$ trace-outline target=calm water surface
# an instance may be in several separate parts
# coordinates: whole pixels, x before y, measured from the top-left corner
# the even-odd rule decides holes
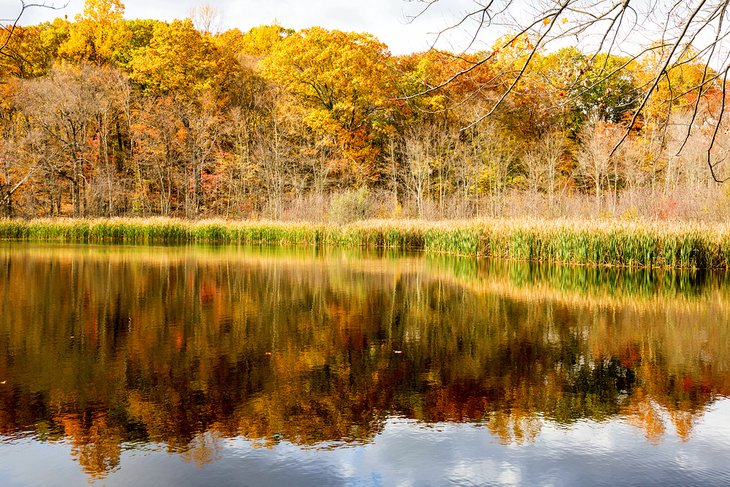
[[[0,485],[273,485],[422,486],[463,485],[730,485],[730,277],[723,274],[612,270],[508,264],[433,256],[300,249],[119,247],[9,244],[0,244]]]

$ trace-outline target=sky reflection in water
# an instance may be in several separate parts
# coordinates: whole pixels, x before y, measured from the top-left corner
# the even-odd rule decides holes
[[[290,485],[307,486],[336,485],[409,486],[477,485],[727,485],[729,478],[727,459],[730,454],[730,400],[721,400],[706,414],[697,429],[697,439],[685,443],[672,434],[660,445],[649,445],[639,430],[622,422],[596,423],[587,420],[567,428],[547,424],[534,444],[505,446],[479,425],[443,424],[427,426],[400,418],[390,419],[382,432],[368,445],[327,450],[307,449],[284,441],[271,448],[256,448],[248,440],[218,438],[219,452],[215,460],[202,468],[180,456],[167,454],[163,445],[123,451],[119,467],[100,483],[107,485],[168,485],[195,486],[214,482],[218,485]],[[12,445],[0,444],[2,462],[0,477],[4,486],[39,485],[85,485],[87,479],[71,458],[70,447],[22,440]],[[38,469],[38,458],[44,458],[44,468]]]

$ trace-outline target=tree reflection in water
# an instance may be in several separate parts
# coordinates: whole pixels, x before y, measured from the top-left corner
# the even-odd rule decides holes
[[[242,436],[265,448],[283,440],[306,446],[324,447],[371,442],[394,414],[423,422],[474,422],[482,424],[503,443],[527,444],[538,438],[545,421],[567,426],[579,420],[625,420],[644,430],[648,442],[660,443],[670,422],[681,439],[690,440],[693,425],[715,398],[730,395],[730,306],[725,275],[534,266],[523,263],[502,264],[441,257],[379,255],[297,249],[57,247],[6,244],[0,248],[0,383],[0,435],[9,439],[30,435],[44,442],[70,441],[73,455],[92,478],[102,478],[119,466],[121,450],[139,444],[161,444],[201,467],[219,457],[224,439]]]

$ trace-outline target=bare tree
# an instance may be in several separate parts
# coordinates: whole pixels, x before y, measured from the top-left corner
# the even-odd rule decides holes
[[[405,143],[406,174],[404,178],[408,192],[415,202],[418,218],[425,217],[425,211],[430,189],[434,162],[437,157],[434,139],[437,135],[436,129],[428,124],[411,129],[404,137]]]
[[[566,151],[566,143],[565,136],[558,131],[552,131],[545,134],[534,144],[529,147],[525,152],[522,157],[526,169],[529,187],[530,191],[534,194],[544,191],[548,196],[551,207],[554,201],[554,198],[561,159]]]
[[[18,96],[18,102],[34,126],[38,128],[38,136],[43,145],[56,147],[63,156],[47,162],[55,174],[70,183],[74,217],[83,216],[86,210],[86,192],[91,171],[93,150],[90,142],[98,131],[97,125],[102,93],[94,79],[91,67],[85,65],[77,69],[65,67],[56,67],[47,78],[27,81]]]
[[[272,104],[268,107],[269,111],[264,118],[253,123],[250,128],[253,143],[252,147],[250,164],[256,177],[266,201],[265,208],[267,214],[276,219],[281,218],[284,210],[285,196],[290,189],[292,182],[296,180],[295,170],[298,165],[298,151],[296,145],[291,142],[290,135],[292,131],[289,125],[291,121],[281,107]]]
[[[186,133],[183,121],[184,104],[169,96],[144,100],[137,109],[132,111],[131,127],[134,144],[132,157],[136,175],[134,199],[135,212],[148,213],[157,213],[164,216],[172,215],[176,209],[174,203],[184,199],[185,178],[181,173],[184,165],[179,162],[184,159],[186,153],[185,142],[180,135]],[[151,194],[157,194],[159,199],[158,207],[151,206],[150,198]]]
[[[618,174],[618,154],[610,154],[611,147],[615,144],[615,140],[621,136],[615,128],[594,119],[589,122],[584,128],[580,138],[580,146],[576,158],[576,175],[583,183],[587,191],[593,191],[595,198],[595,213],[599,214],[602,209],[603,194],[605,190],[613,190],[614,204],[615,209],[618,196],[617,182]],[[614,168],[613,175],[610,169]]]
[[[26,120],[15,110],[9,110],[5,113],[0,113],[0,129],[0,206],[4,215],[10,217],[14,216],[14,195],[39,171],[40,165],[37,158],[28,157],[28,153],[33,154],[34,150],[28,150],[33,138],[29,133]]]
[[[221,29],[221,14],[216,8],[207,3],[203,4],[193,8],[190,13],[190,17],[193,21],[195,28],[201,32],[207,34],[218,34]]]
[[[504,208],[504,195],[518,170],[517,166],[518,146],[513,137],[502,133],[495,125],[489,124],[485,127],[479,129],[476,136],[471,138],[471,151],[474,157],[481,159],[473,165],[474,170],[481,167],[481,172],[475,172],[476,206],[477,216],[481,216],[480,191],[490,196],[487,201],[489,205],[487,209],[491,216],[500,216]]]
[[[215,153],[219,147],[219,140],[222,134],[222,121],[215,105],[215,101],[209,93],[205,93],[196,103],[189,104],[185,107],[184,120],[187,143],[186,154],[188,160],[185,166],[187,184],[188,189],[185,194],[185,214],[186,218],[199,217],[204,200],[203,187],[203,176],[215,159]]]
[[[515,91],[540,51],[571,39],[584,51],[592,54],[591,61],[598,59],[600,53],[624,56],[627,61],[616,68],[605,63],[591,85],[581,85],[582,72],[578,70],[573,78],[567,81],[569,87],[581,86],[580,90],[571,90],[572,96],[580,96],[582,91],[621,74],[630,63],[641,62],[651,66],[651,75],[639,88],[639,102],[621,137],[616,141],[609,153],[613,155],[627,139],[662,84],[668,84],[668,106],[690,93],[697,97],[691,116],[693,122],[700,112],[701,100],[710,92],[721,92],[722,102],[713,117],[715,130],[705,148],[705,157],[713,179],[719,183],[730,178],[730,167],[721,167],[726,159],[714,157],[725,113],[727,80],[730,67],[730,0],[537,0],[533,2],[518,0],[473,0],[473,8],[464,12],[436,36],[434,45],[451,32],[466,31],[468,39],[463,50],[484,48],[483,42],[495,33],[511,32],[496,45],[467,66],[439,84],[429,87],[420,94],[432,92],[468,75],[488,63],[519,39],[529,38],[529,48],[493,102],[472,123],[477,123],[492,114]],[[693,62],[705,68],[697,85],[673,91],[670,81],[672,73]],[[414,19],[448,0],[415,0],[422,7],[412,15]],[[689,123],[680,150],[684,148],[699,124]],[[672,110],[667,110],[663,126],[668,126]]]

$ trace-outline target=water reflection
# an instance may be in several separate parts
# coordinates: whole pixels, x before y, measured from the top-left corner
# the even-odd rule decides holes
[[[5,244],[0,247],[0,435],[8,441],[28,437],[44,442],[70,444],[71,454],[91,478],[101,478],[118,468],[124,451],[154,444],[181,455],[185,461],[200,467],[221,458],[226,440],[243,437],[257,448],[285,444],[319,448],[371,444],[394,416],[427,424],[474,423],[487,428],[501,444],[532,444],[546,431],[583,421],[627,423],[641,429],[648,443],[660,445],[670,429],[683,441],[690,441],[698,421],[718,398],[730,396],[730,305],[726,275],[533,266],[414,255],[403,256],[290,249],[70,247]]]

